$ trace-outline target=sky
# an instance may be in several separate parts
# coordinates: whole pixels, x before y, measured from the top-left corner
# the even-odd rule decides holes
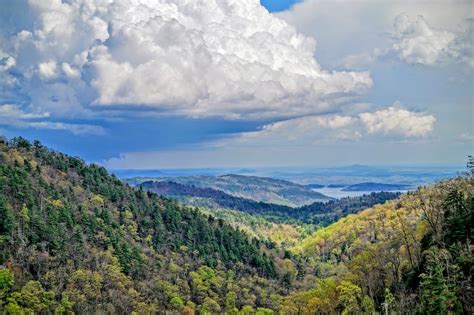
[[[355,164],[378,165],[464,165],[468,154],[474,154],[474,46],[473,42],[474,12],[472,1],[379,1],[303,0],[299,1],[217,0],[202,1],[182,0],[50,0],[0,0],[0,133],[9,138],[19,136],[36,139],[53,148],[105,166],[111,170],[222,167],[333,166]]]

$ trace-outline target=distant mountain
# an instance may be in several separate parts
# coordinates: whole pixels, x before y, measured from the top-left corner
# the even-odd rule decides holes
[[[410,185],[400,184],[389,184],[379,183],[369,182],[365,182],[363,183],[362,183],[351,185],[341,190],[346,191],[387,191],[406,190],[410,188]]]
[[[176,199],[181,202],[188,205],[211,208],[223,208],[242,211],[252,214],[261,214],[282,216],[286,217],[290,213],[295,210],[291,207],[254,201],[254,200],[234,196],[213,188],[205,187],[197,187],[193,185],[188,185],[167,181],[147,181],[140,185],[143,189],[154,192],[159,195]]]
[[[314,191],[302,185],[283,180],[270,178],[251,176],[247,176],[230,174],[221,176],[203,176],[175,177],[171,181],[187,185],[193,185],[197,187],[207,187],[217,189],[234,196],[250,199],[259,202],[264,202],[293,207],[297,207],[310,204],[319,201],[327,201],[333,199],[329,197]]]
[[[292,208],[287,206],[261,202],[231,195],[219,190],[207,187],[203,188],[190,185],[186,185],[168,181],[149,181],[141,184],[140,187],[146,190],[151,191],[159,195],[176,199],[180,203],[196,207],[202,207],[214,209],[227,209],[236,210],[254,215],[262,216],[271,221],[281,223],[287,222],[313,224],[325,226],[349,214],[356,213],[375,204],[382,203],[399,197],[401,193],[382,192],[365,195],[357,197],[348,197],[337,200],[331,200],[327,202],[317,202],[297,208]]]

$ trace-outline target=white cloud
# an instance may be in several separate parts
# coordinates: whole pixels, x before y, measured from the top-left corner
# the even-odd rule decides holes
[[[407,137],[422,137],[427,135],[432,132],[434,124],[436,120],[434,116],[426,114],[412,112],[402,108],[393,106],[386,109],[378,111],[372,113],[368,112],[359,114],[360,119],[370,134],[382,133],[383,134],[392,134]]]
[[[147,0],[139,1],[125,0],[109,1],[89,0],[53,1],[29,0],[27,19],[22,20],[26,5],[11,6],[12,14],[18,16],[19,23],[14,28],[5,20],[2,34],[5,39],[5,53],[16,61],[12,73],[21,73],[17,78],[24,98],[31,98],[33,107],[48,111],[55,115],[80,115],[96,106],[148,106],[168,113],[198,117],[209,116],[256,119],[294,116],[319,113],[332,109],[366,94],[373,84],[368,72],[335,72],[323,70],[314,58],[316,43],[314,39],[300,34],[289,24],[266,11],[257,0],[195,1]],[[15,36],[6,36],[15,28]]]
[[[394,57],[409,64],[418,64],[433,66],[462,63],[470,65],[474,64],[473,49],[472,21],[474,17],[472,9],[472,1],[461,0],[439,1],[406,0],[392,1],[349,1],[337,0],[333,1],[311,0],[306,0],[294,6],[291,10],[277,15],[294,25],[297,29],[305,34],[314,36],[325,46],[317,54],[328,64],[341,65],[348,69],[366,69],[370,64],[383,57]]]
[[[358,54],[352,54],[347,56],[343,58],[340,65],[347,69],[366,69],[373,63],[377,60],[377,58],[383,53],[379,50],[381,49],[375,48],[372,53],[366,52]]]
[[[401,60],[411,64],[433,65],[439,63],[441,58],[449,54],[450,47],[456,38],[456,34],[443,30],[435,29],[429,25],[427,21],[420,15],[413,21],[407,14],[401,14],[395,18],[392,35],[393,43],[390,50],[396,54]]]
[[[100,162],[110,169],[138,168],[197,167],[253,166],[312,165],[323,163],[333,164],[342,161],[349,163],[360,160],[366,162],[376,156],[384,156],[383,160],[400,163],[408,158],[402,148],[407,146],[417,154],[422,154],[424,146],[430,142],[428,136],[433,129],[434,119],[432,115],[412,112],[397,104],[388,108],[389,109],[349,115],[340,115],[336,114],[300,117],[268,124],[256,131],[239,133],[211,142],[202,143],[191,148],[178,148],[170,150],[139,152],[126,152],[117,157]]]
[[[53,61],[47,61],[49,62],[40,63],[38,67],[38,69],[39,75],[42,80],[49,80],[54,78],[58,75],[57,70],[57,66],[55,62]]]
[[[255,147],[278,146],[301,146],[326,143],[333,143],[337,141],[357,141],[366,139],[378,139],[389,138],[395,140],[410,139],[426,137],[432,132],[436,119],[431,114],[418,113],[402,108],[399,104],[381,110],[344,116],[335,114],[319,116],[307,116],[268,124],[256,131],[240,133],[231,137],[222,139],[214,143],[214,147],[237,146],[251,146]]]
[[[273,123],[263,126],[261,130],[242,133],[230,139],[230,142],[235,142],[242,145],[258,146],[279,145],[287,146],[311,144],[318,142],[325,142],[337,140],[354,140],[361,137],[360,132],[352,130],[357,120],[355,117],[336,115],[326,115],[322,116],[307,116]],[[229,145],[229,139],[225,139],[217,145]]]
[[[406,14],[400,14],[394,20],[393,26],[389,34],[389,44],[387,48],[375,48],[371,53],[367,52],[356,54],[350,54],[342,59],[341,64],[345,69],[367,69],[369,66],[380,58],[395,58],[408,64],[430,66],[444,66],[450,64],[466,64],[471,67],[474,67],[473,22],[469,19],[463,30],[456,32],[451,32],[446,30],[433,28],[422,15],[418,15],[416,19],[412,19]]]
[[[7,104],[2,104],[4,105],[0,105],[0,122],[2,121],[4,122],[8,119],[29,119],[44,118],[49,117],[49,113],[33,114],[35,113],[26,113],[20,109],[21,108],[17,105]]]

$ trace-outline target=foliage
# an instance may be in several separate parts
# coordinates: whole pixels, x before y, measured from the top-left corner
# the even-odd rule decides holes
[[[37,142],[31,143],[20,137],[0,144],[0,307],[11,312],[31,312],[73,311],[78,313],[105,312],[111,313],[152,312],[158,309],[183,310],[197,309],[215,311],[225,304],[228,288],[246,288],[246,294],[237,294],[234,304],[239,309],[250,303],[254,307],[268,307],[272,302],[265,298],[251,299],[261,287],[253,283],[264,281],[266,287],[277,293],[281,292],[277,271],[265,243],[237,230],[220,220],[194,209],[181,207],[176,202],[146,191],[129,187],[97,165],[88,165],[79,159],[49,150]],[[236,270],[232,278],[226,276],[227,270]]]
[[[421,188],[400,198],[346,217],[327,227],[319,230],[292,249],[293,253],[308,258],[306,269],[321,278],[334,280],[338,285],[324,296],[332,296],[332,305],[343,313],[377,312],[392,313],[409,313],[415,311],[428,314],[463,313],[473,313],[473,303],[472,276],[474,259],[472,248],[474,201],[474,181],[471,171],[466,176],[440,182],[434,186]],[[319,290],[321,286],[320,281],[315,287],[292,294],[295,300],[300,300],[299,309],[309,308],[318,309],[324,305],[323,299],[314,300],[315,290]],[[285,300],[283,308],[294,308],[295,301]]]
[[[391,199],[393,195],[381,194],[314,204],[288,211],[289,207],[269,205],[250,207],[247,212],[213,209],[198,209],[180,206],[177,202],[140,188],[131,188],[101,167],[45,148],[38,142],[31,143],[20,137],[7,142],[0,142],[0,313],[103,313],[262,314],[407,313],[435,314],[440,313],[473,314],[472,274],[473,270],[474,184],[472,167],[465,175]],[[315,231],[303,230],[295,222],[326,226]],[[297,235],[277,242],[279,232]],[[249,233],[249,226],[269,231]],[[305,236],[301,242],[294,241]]]
[[[311,224],[321,226],[326,226],[349,214],[358,212],[379,203],[398,198],[401,194],[389,192],[376,192],[358,197],[348,197],[337,200],[332,200],[325,202],[315,202],[308,205],[296,208],[292,208],[287,206],[255,201],[248,199],[234,196],[213,188],[207,187],[199,187],[177,183],[169,181],[146,181],[139,186],[154,192],[160,195],[175,198],[185,204],[193,206],[204,207],[214,209],[230,209],[244,212],[262,217],[271,222],[277,223],[297,225]]]

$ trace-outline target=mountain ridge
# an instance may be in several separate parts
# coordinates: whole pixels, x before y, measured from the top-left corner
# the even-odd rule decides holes
[[[333,199],[304,186],[286,180],[255,176],[250,176],[234,174],[227,174],[218,176],[187,176],[158,179],[161,180],[170,181],[187,185],[192,185],[203,188],[207,187],[217,189],[234,196],[253,200],[259,202],[263,202],[293,207],[297,207],[309,204],[318,201],[327,201]],[[141,179],[137,178],[125,179],[125,181],[136,185],[140,183]],[[150,177],[142,179],[149,182]]]

